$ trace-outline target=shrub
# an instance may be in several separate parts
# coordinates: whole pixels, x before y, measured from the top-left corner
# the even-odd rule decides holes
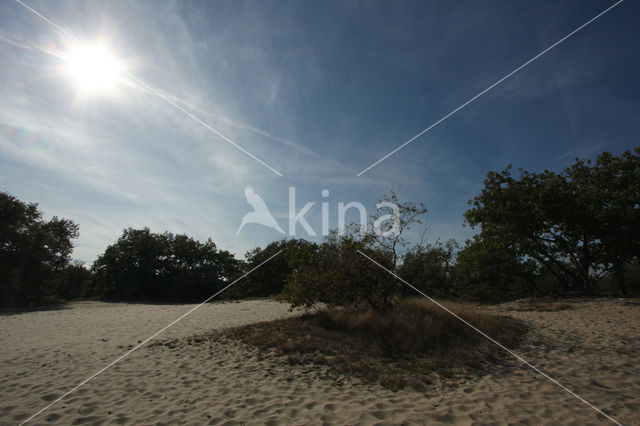
[[[269,244],[263,248],[256,248],[246,253],[246,261],[243,265],[243,272],[249,272],[279,252],[279,254],[252,272],[226,292],[225,297],[229,298],[266,297],[280,295],[290,275],[294,270],[294,266],[305,253],[318,249],[316,244],[302,239],[284,239]]]
[[[302,306],[308,308],[318,301],[338,306],[365,303],[377,310],[389,309],[394,298],[400,295],[402,284],[377,265],[364,257],[363,253],[389,270],[396,272],[408,243],[404,235],[413,225],[421,223],[419,217],[427,211],[422,204],[417,205],[411,202],[401,203],[396,195],[392,190],[391,195],[385,196],[377,206],[387,210],[378,211],[369,218],[369,223],[364,229],[353,224],[341,233],[333,230],[320,246],[304,251],[294,265],[294,269],[285,287],[283,296],[293,307]]]
[[[384,312],[361,306],[322,310],[294,317],[233,328],[210,334],[209,339],[217,340],[224,336],[238,339],[263,351],[274,350],[292,364],[327,364],[335,373],[352,375],[367,381],[374,381],[394,390],[405,386],[420,389],[427,388],[437,374],[448,375],[480,369],[502,353],[498,347],[451,315],[426,299],[405,299]],[[470,323],[508,347],[516,346],[524,328],[513,319],[480,312],[463,305],[447,303],[448,307]]]
[[[392,268],[392,253],[367,249],[362,242],[347,236],[342,237],[334,233],[323,243],[303,252],[294,264],[294,269],[288,280],[283,293],[284,300],[288,301],[293,308],[298,307],[311,308],[317,301],[336,306],[342,306],[351,304],[366,303],[370,306],[381,309],[388,305],[395,291],[395,283],[379,267],[363,257],[357,250],[360,250],[387,267]]]
[[[455,295],[452,276],[457,246],[454,240],[449,240],[444,246],[439,240],[433,245],[418,245],[404,256],[402,264],[399,269],[399,275],[408,282],[420,290],[432,297],[454,297]],[[407,288],[407,292],[414,292],[414,290]]]

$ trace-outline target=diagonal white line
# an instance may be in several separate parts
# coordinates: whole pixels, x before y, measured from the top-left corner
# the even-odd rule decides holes
[[[20,423],[19,425],[22,425],[28,422],[82,386],[100,374],[125,358],[129,355],[178,322],[189,315],[197,309],[217,296],[236,283],[280,254],[283,251],[281,250],[276,253],[220,290],[199,304],[183,314],[179,317],[165,326],[143,341],[96,372],[79,383],[71,389]]]
[[[66,30],[56,24],[38,12],[23,2],[19,0],[15,0],[15,1],[34,14],[49,24],[57,30],[70,38],[74,40],[78,39]]]
[[[218,131],[210,126],[200,119],[188,111],[154,88],[128,72],[125,74],[128,76],[144,88],[151,92],[179,110],[192,119],[231,144],[246,154],[278,175],[283,176],[281,173],[258,158],[240,146]]]
[[[620,0],[615,3],[588,21],[536,55],[503,77],[462,104],[419,133],[408,140],[357,174],[356,176],[360,176],[415,140],[468,105],[473,102],[498,85],[519,71],[545,54],[578,32],[599,18],[624,1]]]
[[[204,127],[234,146],[279,176],[284,176],[280,172],[267,164],[218,131],[172,100],[150,85],[146,83],[129,72],[125,72],[126,75],[145,89],[168,103]],[[38,12],[20,0],[14,0],[19,4],[46,22],[58,31],[75,41],[78,41],[78,38]]]
[[[527,361],[523,358],[494,339],[461,317],[426,294],[412,285],[408,282],[370,257],[365,254],[361,251],[357,250],[360,254],[390,274],[447,312],[481,335],[489,340],[514,357],[564,390],[616,424],[622,426],[618,421],[608,415],[603,411],[560,383],[556,380]]]

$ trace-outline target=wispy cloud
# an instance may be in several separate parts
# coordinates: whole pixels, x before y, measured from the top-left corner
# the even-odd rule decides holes
[[[571,156],[589,154],[583,149],[621,149],[640,130],[627,120],[640,114],[632,102],[638,89],[633,81],[613,85],[637,66],[634,56],[611,47],[621,35],[629,46],[637,44],[629,11],[614,29],[608,20],[594,37],[585,32],[581,40],[539,63],[534,72],[522,74],[409,150],[389,159],[387,166],[355,179],[361,166],[442,115],[468,95],[552,40],[592,11],[586,6],[575,11],[551,1],[496,5],[490,15],[478,2],[464,2],[452,9],[449,3],[386,5],[371,2],[328,5],[324,3],[169,2],[135,1],[42,2],[34,0],[32,5],[83,40],[104,39],[129,70],[173,101],[286,175],[281,179],[164,101],[133,84],[122,86],[118,96],[78,98],[73,84],[60,71],[59,53],[68,47],[65,39],[11,1],[0,4],[0,114],[0,180],[2,188],[30,201],[41,201],[46,212],[76,219],[82,227],[76,256],[90,261],[127,226],[144,226],[208,238],[238,253],[280,237],[256,225],[235,237],[240,218],[248,211],[241,188],[250,183],[282,222],[288,212],[288,186],[296,186],[299,206],[313,200],[317,203],[309,216],[318,229],[320,190],[329,189],[333,216],[337,202],[359,200],[371,208],[386,191],[402,186],[401,197],[427,203],[432,236],[467,235],[456,231],[467,199],[477,191],[487,171],[512,163],[529,169],[562,162]],[[606,112],[596,99],[576,95],[591,91],[606,99]],[[616,74],[608,79],[614,64]]]

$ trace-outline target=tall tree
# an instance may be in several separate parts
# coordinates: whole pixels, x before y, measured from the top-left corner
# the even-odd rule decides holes
[[[239,272],[239,264],[231,253],[218,249],[210,239],[203,243],[184,235],[176,235],[166,232],[161,234],[153,233],[147,228],[137,230],[129,228],[125,231],[115,244],[110,245],[92,266],[96,295],[111,299],[174,301],[198,301],[210,296],[225,286]]]
[[[562,292],[593,293],[595,280],[614,268],[637,256],[638,202],[638,149],[635,155],[627,152],[618,157],[606,153],[599,155],[595,164],[577,159],[575,164],[558,173],[546,170],[540,173],[533,173],[521,170],[518,178],[512,177],[510,167],[498,173],[489,171],[482,192],[470,202],[471,208],[464,214],[467,222],[482,229],[482,236],[494,244],[513,251],[516,255],[535,259],[556,279]]]
[[[625,267],[630,263],[637,261],[640,255],[640,147],[636,147],[634,152],[627,151],[617,157],[607,152],[600,154],[594,163],[579,160],[565,171],[568,176],[580,190],[580,196],[583,200],[582,204],[588,206],[590,214],[587,219],[591,226],[592,231],[599,243],[596,261],[602,270],[614,276],[623,295],[627,295]]]
[[[538,295],[535,283],[537,276],[537,266],[531,259],[526,260],[512,250],[505,249],[505,245],[491,244],[491,240],[480,234],[475,236],[472,240],[468,240],[462,250],[458,252],[456,263],[452,269],[452,273],[456,296],[462,299],[485,302],[497,302],[521,297]]]
[[[72,240],[78,236],[78,225],[70,220],[54,217],[48,221],[43,220],[43,215],[36,203],[25,203],[6,193],[0,192],[0,294],[2,298],[2,305],[30,305],[45,302],[48,297],[55,296],[53,280],[69,263],[73,247]]]

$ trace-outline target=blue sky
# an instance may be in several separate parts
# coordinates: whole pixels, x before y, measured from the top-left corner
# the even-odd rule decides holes
[[[467,201],[480,191],[485,173],[511,165],[531,170],[560,170],[578,157],[594,158],[601,151],[620,153],[639,144],[640,126],[640,34],[637,23],[640,5],[628,0],[491,91],[360,177],[357,173],[615,2],[611,1],[422,1],[418,2],[240,1],[183,2],[173,1],[29,1],[29,5],[82,41],[103,40],[129,71],[283,174],[278,176],[165,101],[134,84],[123,84],[113,92],[79,97],[77,84],[61,71],[65,62],[58,56],[73,47],[68,39],[16,2],[5,0],[0,8],[0,189],[27,201],[39,202],[46,214],[70,218],[81,225],[74,258],[90,263],[128,227],[142,227],[212,239],[221,247],[238,254],[281,237],[277,232],[252,223],[235,235],[242,216],[251,210],[244,197],[243,186],[250,185],[261,195],[283,228],[287,230],[288,186],[296,186],[298,209],[307,202],[317,202],[306,219],[320,233],[320,201],[330,202],[330,224],[337,227],[337,202],[361,201],[372,212],[379,197],[397,187],[401,199],[422,202],[427,206],[428,240],[455,238],[461,242],[473,234],[461,224]],[[321,189],[331,190],[327,201],[320,196]]]

